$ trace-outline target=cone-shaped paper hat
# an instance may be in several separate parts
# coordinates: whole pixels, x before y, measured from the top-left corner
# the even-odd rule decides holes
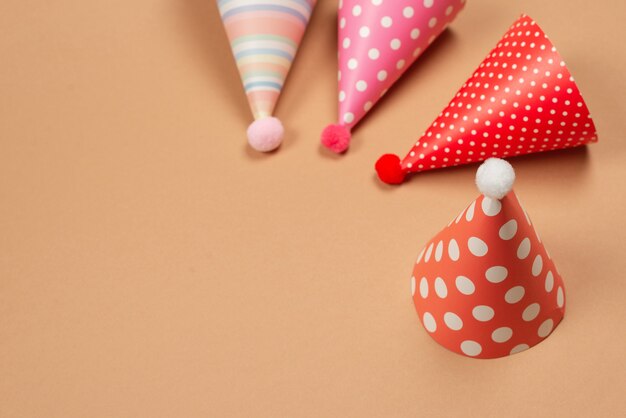
[[[339,2],[339,34],[338,38],[339,60],[339,119],[337,125],[329,125],[322,134],[322,143],[335,152],[344,152],[349,145],[350,131],[365,115],[417,58],[442,32],[464,6],[465,0],[344,0]]]
[[[440,344],[453,351],[470,357],[487,358],[501,357],[528,349],[545,339],[563,318],[565,306],[564,286],[560,275],[514,192],[510,190],[514,179],[513,169],[505,160],[490,158],[478,170],[476,183],[483,193],[454,219],[424,247],[415,264],[411,280],[413,299],[419,318],[430,335]]]
[[[506,157],[578,146],[597,141],[596,129],[579,90],[561,58],[548,38],[535,22],[527,16],[522,16],[511,27],[470,78],[461,88],[448,105],[420,138],[402,161],[397,156],[388,154],[380,158],[376,164],[376,169],[381,180],[391,184],[401,183],[406,174],[415,172],[476,162],[493,156]]]
[[[255,121],[248,130],[249,143],[258,151],[270,151],[279,146],[282,139],[283,128],[280,122],[272,116],[275,106],[317,0],[218,0],[218,6],[226,30],[242,81]]]

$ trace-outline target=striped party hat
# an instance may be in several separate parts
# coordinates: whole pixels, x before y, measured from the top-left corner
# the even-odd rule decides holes
[[[226,30],[253,116],[255,120],[248,129],[248,141],[254,149],[264,152],[273,150],[281,144],[284,131],[281,122],[272,115],[279,96],[317,0],[217,0],[222,20]]]

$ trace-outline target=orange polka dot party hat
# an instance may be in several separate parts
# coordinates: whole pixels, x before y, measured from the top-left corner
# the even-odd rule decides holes
[[[412,296],[420,321],[433,339],[444,347],[461,355],[484,359],[501,357],[521,352],[541,342],[551,334],[564,317],[565,297],[563,281],[535,228],[512,188],[516,174],[510,164],[503,159],[489,158],[477,170],[476,183],[482,194],[476,199],[424,246],[416,261],[411,279]]]
[[[379,178],[387,184],[399,184],[403,182],[407,174],[482,161],[490,157],[511,157],[526,154],[581,146],[598,141],[596,131],[588,109],[574,80],[556,49],[541,28],[530,17],[523,15],[509,29],[435,120],[421,136],[402,160],[395,154],[385,154],[377,162],[375,166]]]

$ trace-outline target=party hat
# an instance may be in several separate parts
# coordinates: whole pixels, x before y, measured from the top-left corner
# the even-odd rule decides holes
[[[365,115],[420,55],[442,32],[464,6],[465,0],[344,0],[339,2],[339,34],[338,38],[339,60],[339,123],[329,125],[322,133],[321,140],[324,145],[335,152],[343,152],[348,148],[351,135],[350,131]]]
[[[279,96],[317,0],[217,0],[218,6],[231,46],[254,119],[247,132],[250,145],[256,150],[264,152],[270,151],[278,147],[282,141],[284,131],[281,122],[272,115]]]
[[[418,257],[411,280],[413,299],[420,320],[433,339],[450,350],[470,357],[493,358],[514,354],[532,347],[546,338],[560,322],[564,316],[565,302],[563,281],[516,195],[511,189],[515,176],[513,169],[505,160],[490,158],[479,167],[476,178],[477,187],[483,193],[454,219],[426,245]]]
[[[597,141],[596,130],[588,109],[574,80],[554,46],[536,23],[529,16],[522,16],[510,28],[469,79],[456,94],[453,99],[416,143],[402,161],[397,155],[387,154],[381,157],[375,165],[381,181],[391,184],[399,184],[405,179],[405,174],[481,161],[489,157],[506,157],[538,152],[574,147]]]

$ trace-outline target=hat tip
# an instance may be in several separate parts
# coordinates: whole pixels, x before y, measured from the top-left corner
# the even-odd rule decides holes
[[[260,152],[269,152],[274,150],[281,145],[284,135],[284,128],[281,122],[278,118],[270,116],[257,119],[248,127],[247,132],[248,142],[252,148]]]
[[[351,132],[346,126],[339,124],[330,124],[322,131],[321,138],[321,142],[325,147],[334,152],[339,154],[345,152],[349,146],[351,138]]]
[[[385,154],[379,158],[375,165],[375,169],[380,180],[388,184],[401,184],[404,180],[406,173],[402,167],[400,158],[394,154]]]
[[[489,158],[482,163],[478,169],[476,175],[476,184],[480,192],[487,197],[500,200],[509,193],[513,186],[515,179],[515,172],[510,163],[502,159],[496,158]]]

